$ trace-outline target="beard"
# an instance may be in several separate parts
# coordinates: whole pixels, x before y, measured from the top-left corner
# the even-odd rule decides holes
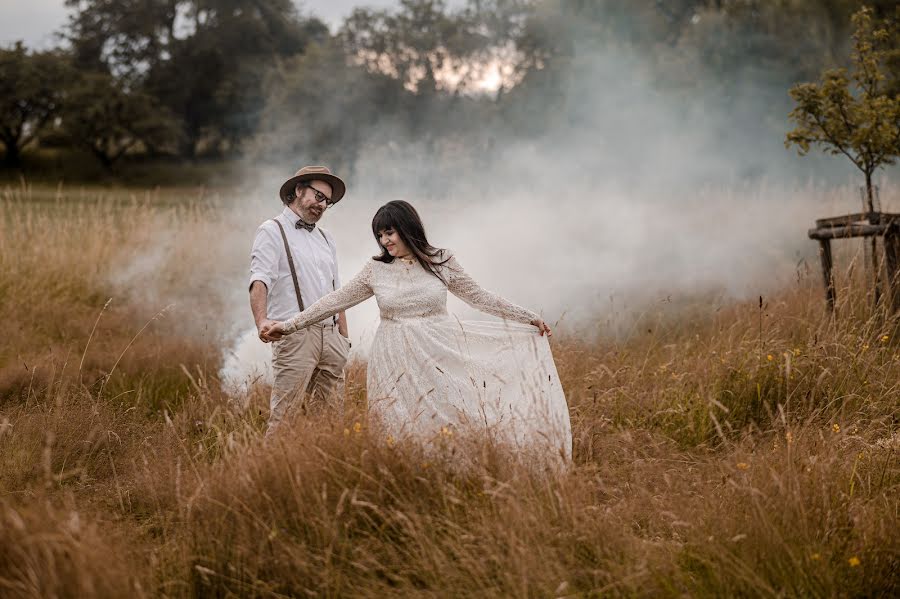
[[[324,214],[324,210],[311,208],[309,208],[302,211],[303,220],[309,223],[315,223],[319,221]]]

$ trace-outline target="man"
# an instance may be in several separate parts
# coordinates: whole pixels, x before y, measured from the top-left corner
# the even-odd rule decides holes
[[[331,235],[316,225],[327,209],[340,201],[346,190],[344,182],[325,167],[305,166],[285,182],[280,189],[280,197],[285,206],[281,214],[258,227],[251,254],[250,283],[250,303],[260,339],[264,342],[273,342],[273,364],[274,378],[266,436],[270,436],[283,422],[299,413],[307,414],[342,407],[344,370],[350,345],[344,312],[285,338],[267,331],[273,322],[288,319],[340,285],[335,244]]]

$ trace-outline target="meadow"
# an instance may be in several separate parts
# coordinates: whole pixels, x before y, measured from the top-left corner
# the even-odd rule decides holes
[[[10,184],[0,190],[0,514],[0,595],[7,597],[271,597],[280,596],[677,597],[895,597],[900,588],[900,320],[869,306],[859,260],[842,255],[837,319],[826,314],[819,272],[813,267],[770,296],[710,307],[702,294],[683,297],[636,320],[627,336],[588,338],[561,329],[552,346],[572,413],[575,463],[566,473],[538,472],[486,442],[447,438],[444,454],[425,454],[415,446],[390,444],[369,433],[364,419],[365,364],[356,360],[348,369],[347,414],[300,422],[273,445],[262,443],[269,389],[261,381],[237,398],[222,392],[217,379],[228,331],[214,324],[226,308],[219,292],[223,263],[218,240],[234,223],[195,189],[95,191]],[[463,452],[470,466],[456,467]]]

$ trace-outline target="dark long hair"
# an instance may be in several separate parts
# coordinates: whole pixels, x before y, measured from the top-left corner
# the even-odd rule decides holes
[[[428,242],[423,224],[419,215],[413,206],[406,201],[396,200],[387,203],[378,209],[372,220],[372,231],[377,243],[380,232],[388,229],[392,229],[397,232],[400,238],[424,269],[445,283],[447,282],[437,267],[446,263],[450,259],[446,251],[433,246]],[[372,258],[385,263],[391,263],[396,259],[388,253],[387,249],[381,246],[382,253],[378,256]]]

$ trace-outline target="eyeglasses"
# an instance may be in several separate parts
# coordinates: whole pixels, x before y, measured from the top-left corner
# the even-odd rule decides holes
[[[315,199],[318,203],[324,201],[327,207],[331,207],[334,203],[331,198],[330,198],[323,193],[308,184],[303,186],[309,189],[313,192]]]

